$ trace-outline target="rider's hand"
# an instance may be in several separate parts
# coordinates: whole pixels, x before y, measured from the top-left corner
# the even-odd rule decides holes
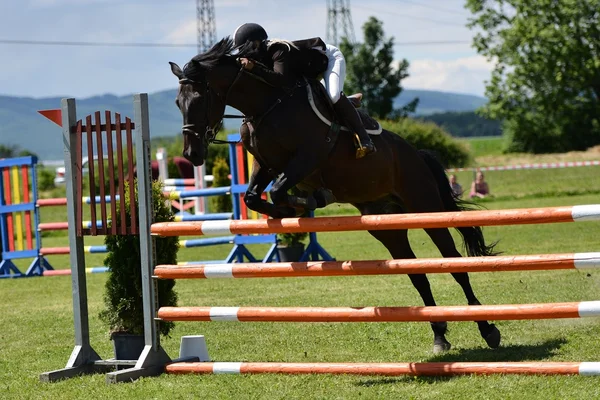
[[[251,69],[255,66],[254,61],[251,60],[246,58],[240,58],[240,60],[239,60],[244,69],[249,70],[253,70]]]

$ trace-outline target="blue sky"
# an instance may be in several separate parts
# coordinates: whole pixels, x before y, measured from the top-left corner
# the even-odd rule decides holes
[[[168,60],[182,65],[195,55],[196,47],[166,48],[52,46],[0,43],[0,95],[39,97],[70,96],[81,98],[108,93],[122,95],[138,92],[152,92],[175,88],[177,83],[169,68]],[[196,40],[196,0],[1,0],[0,5],[0,40],[65,41],[193,44]],[[470,14],[463,8],[464,0],[395,0],[361,1],[351,0],[351,8],[356,39],[362,39],[362,25],[371,15],[383,21],[386,35],[396,38],[395,59],[406,58],[410,63],[410,77],[403,81],[404,88],[436,90],[483,95],[485,80],[489,79],[492,66],[471,47],[473,32],[464,26]],[[256,22],[263,25],[271,37],[295,39],[317,36],[326,37],[326,0],[289,1],[285,0],[214,0],[218,38],[230,35],[239,23]],[[406,43],[421,41],[456,41],[462,43],[427,45],[407,45]]]

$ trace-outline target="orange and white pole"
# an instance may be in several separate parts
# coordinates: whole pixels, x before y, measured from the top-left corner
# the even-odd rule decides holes
[[[163,279],[202,279],[225,278],[252,278],[330,276],[399,274],[449,273],[466,272],[487,272],[539,270],[576,269],[587,269],[600,268],[600,252],[580,253],[486,257],[410,259],[359,261],[327,261],[293,262],[192,265],[181,266],[177,265],[157,265],[154,271],[154,276]]]
[[[267,373],[290,374],[340,374],[357,375],[408,376],[445,376],[475,374],[480,375],[503,374],[536,375],[571,375],[594,376],[600,375],[600,362],[445,362],[423,363],[279,363],[257,362],[185,362],[171,364],[166,366],[166,372],[174,374],[262,374]]]
[[[161,307],[157,314],[158,318],[168,321],[225,321],[248,322],[396,322],[507,320],[554,319],[565,318],[600,317],[600,301],[585,301],[583,302],[493,305],[464,306],[362,307]]]
[[[514,225],[600,220],[600,204],[574,206],[518,209],[428,213],[373,215],[338,217],[298,218],[270,219],[266,220],[235,220],[155,223],[151,227],[151,233],[155,235],[168,236],[206,235],[257,234],[307,232],[329,232],[367,230],[414,229],[425,228]]]

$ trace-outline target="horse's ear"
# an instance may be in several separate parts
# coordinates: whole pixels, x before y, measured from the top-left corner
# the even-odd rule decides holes
[[[183,71],[181,69],[177,64],[173,62],[169,62],[169,65],[170,63],[172,73],[178,78],[181,79],[185,78],[184,77]]]

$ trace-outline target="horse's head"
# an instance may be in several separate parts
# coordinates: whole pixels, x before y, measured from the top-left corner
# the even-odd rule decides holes
[[[232,42],[229,38],[225,38],[208,51],[195,57],[181,69],[177,64],[170,62],[172,72],[179,80],[179,89],[176,99],[176,104],[182,113],[183,119],[182,133],[184,138],[183,156],[193,164],[198,166],[203,164],[207,156],[209,143],[215,138],[222,121],[227,101],[227,95],[238,70],[236,61],[229,54],[232,48]]]

